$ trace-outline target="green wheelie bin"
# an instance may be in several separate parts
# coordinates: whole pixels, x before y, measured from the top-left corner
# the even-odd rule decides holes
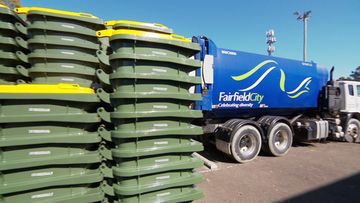
[[[0,123],[15,123],[38,122],[62,122],[85,123],[97,123],[101,121],[101,114],[98,114],[97,110],[101,101],[99,94],[95,93],[93,89],[81,87],[76,84],[41,85],[39,84],[20,84],[18,85],[0,85],[0,98],[1,104],[0,119]]]

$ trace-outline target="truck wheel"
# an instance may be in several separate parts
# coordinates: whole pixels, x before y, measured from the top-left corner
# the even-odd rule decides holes
[[[356,142],[360,142],[360,137],[359,139],[360,133],[360,121],[356,119],[353,118],[349,120],[347,124],[347,128],[345,133],[345,137],[344,137],[346,141],[352,143],[356,141]]]
[[[278,122],[273,125],[270,129],[269,133],[268,134],[268,145],[265,147],[269,148],[267,150],[271,155],[276,156],[283,156],[287,154],[290,149],[292,145],[293,139],[293,134],[291,129],[287,124],[280,122]]]
[[[240,163],[245,163],[250,161],[257,157],[261,148],[261,135],[258,129],[253,126],[249,125],[242,125],[244,126],[237,127],[233,130],[231,138],[231,152],[234,159]]]

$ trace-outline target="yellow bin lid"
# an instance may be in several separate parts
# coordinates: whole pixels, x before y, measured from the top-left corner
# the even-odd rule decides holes
[[[0,4],[0,8],[3,8],[10,9],[10,8],[2,4]]]
[[[172,34],[173,32],[174,31],[170,28],[162,24],[156,23],[152,23],[136,21],[126,20],[112,20],[110,21],[104,22],[105,26],[110,26],[114,28],[112,29],[125,29],[123,28],[130,29],[138,29],[148,31],[153,31],[163,33]]]
[[[116,35],[133,35],[141,37],[152,38],[170,40],[183,42],[187,42],[187,43],[191,42],[191,40],[183,36],[175,34],[167,34],[150,32],[138,30],[122,29],[116,30],[110,29],[105,30],[97,31],[96,34],[99,37],[110,37]]]
[[[53,85],[45,84],[18,84],[16,85],[0,85],[0,94],[3,93],[19,93],[40,94],[94,94],[95,92],[93,89],[89,88],[81,87],[77,84],[57,84]]]
[[[60,15],[62,15],[76,17],[88,18],[99,19],[98,17],[88,13],[80,12],[73,12],[61,10],[52,9],[48,8],[32,7],[19,7],[21,8],[16,8],[14,9],[16,13],[21,14],[27,14],[32,11],[36,11],[48,13]]]

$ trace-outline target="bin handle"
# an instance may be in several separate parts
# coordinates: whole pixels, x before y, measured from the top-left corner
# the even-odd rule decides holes
[[[101,173],[104,177],[113,178],[113,176],[112,169],[106,166],[105,163],[103,163],[100,165],[100,169]]]
[[[97,130],[98,134],[105,140],[110,142],[112,141],[111,136],[110,130],[109,132],[104,126],[100,126]]]
[[[99,38],[104,37],[111,37],[113,33],[114,30],[110,29],[106,30],[100,30],[96,32],[96,36]]]
[[[24,49],[28,49],[28,45],[27,41],[23,40],[21,37],[17,36],[16,38],[15,36],[15,42],[16,42],[18,46],[22,47]]]
[[[103,107],[101,107],[97,109],[97,113],[102,120],[107,122],[110,123],[111,123],[110,113],[106,111]]]
[[[108,184],[109,183],[105,180],[101,183],[100,187],[102,191],[106,194],[111,196],[115,196],[114,188]],[[111,178],[113,178],[112,176]]]
[[[24,67],[20,65],[17,65],[16,68],[17,72],[21,75],[25,77],[29,77],[29,73],[28,69],[27,69]]]
[[[15,53],[18,59],[22,61],[22,62],[27,64],[30,62],[28,60],[28,56],[24,54],[24,53],[20,51],[16,51]]]
[[[104,144],[100,144],[99,151],[102,157],[108,160],[112,160],[112,155],[111,150],[107,148]]]
[[[26,36],[28,34],[27,31],[26,27],[24,27],[21,23],[17,22],[15,24],[15,29],[22,34]]]
[[[110,97],[109,93],[105,92],[102,88],[98,88],[96,91],[96,93],[100,100],[104,102],[105,103],[110,104]]]

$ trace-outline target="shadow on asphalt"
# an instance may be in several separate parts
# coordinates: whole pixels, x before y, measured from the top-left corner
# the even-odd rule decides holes
[[[237,163],[237,162],[228,156],[224,153],[221,152],[216,149],[216,147],[210,144],[204,144],[205,150],[198,153],[207,159],[214,162],[232,163]]]
[[[223,153],[218,150],[217,150],[215,146],[209,143],[203,143],[205,148],[205,150],[199,153],[201,155],[211,161],[216,162],[230,163],[234,163],[239,164],[236,161],[224,153]],[[307,142],[295,142],[292,147],[315,147],[315,145],[311,143]],[[273,157],[273,156],[269,154],[262,151],[260,151],[259,156],[266,157]]]
[[[360,190],[360,173],[357,174],[328,185],[322,187],[296,196],[279,202],[295,203],[310,202],[310,203],[315,202],[324,202],[328,203],[335,202],[344,202],[349,203],[356,202],[360,202],[359,198]]]
[[[315,147],[315,145],[311,143],[307,142],[294,142],[292,146],[293,147]]]

